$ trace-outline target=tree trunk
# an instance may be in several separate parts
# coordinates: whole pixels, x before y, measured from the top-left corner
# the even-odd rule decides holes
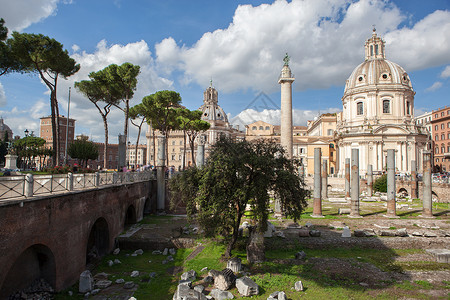
[[[153,147],[153,166],[157,167],[156,166],[156,144],[155,129],[154,130],[152,126],[152,131]]]
[[[124,134],[128,141],[128,125],[129,107],[129,97],[127,94],[125,101],[125,108],[124,112],[125,116],[124,133]]]
[[[57,164],[57,154],[59,153],[57,150],[57,139],[56,122],[56,118],[55,105],[53,99],[53,90],[51,93],[51,113],[52,133],[52,144],[53,152],[52,163],[54,168]]]
[[[104,149],[103,153],[104,157],[104,164],[103,168],[106,169],[107,169],[107,156],[108,138],[108,128],[106,115],[102,114],[103,124],[104,122],[105,140]]]
[[[137,161],[138,147],[140,139],[141,130],[144,120],[143,118],[139,126],[138,127],[138,134],[136,143],[135,152],[135,168],[137,168]]]
[[[56,141],[57,147],[57,152],[58,154],[56,159],[57,165],[60,165],[61,161],[60,158],[60,136],[60,125],[59,106],[56,97],[56,89],[55,92],[55,103],[56,121],[56,129],[57,137]]]
[[[236,242],[238,238],[240,222],[242,217],[241,213],[241,209],[239,205],[237,205],[237,218],[233,227],[233,232],[232,237],[226,248],[225,255],[226,258],[230,258],[231,256],[231,250],[233,249]]]

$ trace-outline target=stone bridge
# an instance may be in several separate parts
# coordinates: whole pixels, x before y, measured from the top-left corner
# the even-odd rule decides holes
[[[112,185],[86,190],[74,191],[62,194],[25,198],[16,200],[0,201],[0,300],[6,297],[13,292],[27,286],[36,279],[43,278],[57,290],[63,289],[75,283],[93,257],[107,254],[114,248],[115,238],[123,231],[126,224],[134,223],[142,219],[144,210],[151,210],[156,204],[156,182],[152,180],[119,185]]]

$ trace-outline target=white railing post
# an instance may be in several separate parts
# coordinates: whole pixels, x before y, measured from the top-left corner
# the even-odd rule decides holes
[[[69,191],[73,191],[73,189],[74,181],[73,183],[74,178],[73,173],[68,173],[67,180],[67,190]]]
[[[113,172],[112,177],[113,175],[112,183],[115,184],[117,183],[118,179],[118,174],[115,170],[115,172]]]
[[[27,197],[32,197],[33,195],[33,187],[34,181],[33,174],[27,174],[25,178],[25,185],[24,196]]]
[[[100,184],[100,173],[98,172],[96,172],[94,176],[94,183],[97,188]]]

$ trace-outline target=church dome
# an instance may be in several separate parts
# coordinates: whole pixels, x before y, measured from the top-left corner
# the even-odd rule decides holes
[[[366,41],[365,48],[365,61],[355,68],[347,80],[344,95],[361,90],[366,90],[369,86],[377,88],[386,89],[390,87],[396,88],[402,88],[412,90],[412,85],[409,77],[406,71],[402,67],[397,64],[385,59],[385,43],[381,38],[377,36],[375,30],[374,30],[371,38]]]
[[[220,121],[228,124],[228,119],[224,111],[218,104],[218,93],[216,89],[212,85],[206,89],[204,93],[204,103],[199,110],[203,112],[201,119],[205,121]]]

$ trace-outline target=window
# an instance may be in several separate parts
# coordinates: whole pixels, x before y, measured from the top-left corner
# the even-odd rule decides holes
[[[375,54],[378,55],[378,45],[375,45]]]
[[[445,134],[441,134],[441,140],[445,140]]]
[[[445,127],[443,123],[441,125],[441,129],[444,129]]]
[[[450,153],[450,145],[448,146],[447,147],[447,152]]]
[[[435,129],[437,132],[438,129],[438,125],[435,125]]]
[[[439,158],[436,158],[436,162],[439,162]]]
[[[370,56],[373,56],[373,47],[371,44],[370,49]]]
[[[179,155],[179,160],[182,160],[182,155]]]
[[[444,116],[444,112],[441,112],[441,116]]]
[[[253,125],[252,130],[257,130],[257,128],[258,127],[254,126]]]
[[[450,128],[450,122],[447,123],[447,128]]]
[[[175,145],[175,141],[172,141],[172,145]]]
[[[438,114],[435,114],[435,118],[438,118]]]
[[[390,113],[390,100],[383,100],[383,113]]]
[[[441,153],[445,153],[445,146],[442,146],[441,149]]]
[[[406,114],[409,115],[410,115],[411,111],[410,113],[410,103],[408,100],[406,103]]]
[[[327,135],[330,136],[334,135],[333,134],[333,130],[332,129],[328,129],[327,131]]]
[[[439,149],[437,146],[435,149],[435,154],[439,154]]]
[[[183,145],[183,141],[180,141],[180,145]]]
[[[265,130],[270,130],[270,127],[268,126],[265,127]],[[449,123],[450,124],[450,123]],[[450,126],[450,125],[449,125]],[[450,127],[449,127],[450,128]]]
[[[363,115],[363,102],[358,102],[357,105],[357,115]]]
[[[435,135],[435,141],[439,140],[438,139],[438,135]]]
[[[170,160],[175,160],[175,155],[172,155],[172,159]]]
[[[259,126],[259,130],[264,130],[263,126]]]

